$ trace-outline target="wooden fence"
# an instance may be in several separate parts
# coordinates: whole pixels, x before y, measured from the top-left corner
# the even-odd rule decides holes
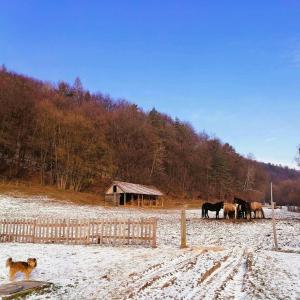
[[[300,214],[300,207],[296,206],[288,206],[287,209],[288,211],[293,212],[299,212]]]
[[[116,219],[89,219],[85,220],[61,219],[0,219],[0,242],[40,243],[69,244],[82,244],[87,245],[91,244],[110,245],[140,245],[156,247],[157,218],[149,218],[147,219],[139,219],[135,220],[131,219],[124,220]]]

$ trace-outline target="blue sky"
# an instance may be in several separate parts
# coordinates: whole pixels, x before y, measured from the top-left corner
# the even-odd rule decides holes
[[[80,77],[85,87],[92,91],[99,91],[110,94],[113,98],[125,98],[148,110],[154,107],[163,112],[191,123],[197,131],[205,131],[231,144],[242,154],[253,153],[258,160],[291,166],[296,166],[294,159],[300,139],[300,2],[296,0],[208,1],[61,1],[0,0],[0,64],[5,64],[8,69],[42,79],[55,82],[63,79],[72,83],[76,76]]]

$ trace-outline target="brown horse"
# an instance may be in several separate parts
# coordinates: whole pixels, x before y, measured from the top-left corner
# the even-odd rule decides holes
[[[228,203],[224,203],[224,208],[223,213],[225,220],[228,217],[230,219],[236,218],[236,204]]]
[[[246,201],[236,197],[234,197],[234,204],[237,204],[237,218],[245,218],[250,219],[251,217],[251,213],[250,204]]]
[[[262,208],[262,204],[258,202],[251,202],[250,204],[250,208],[251,212],[254,212],[254,217],[256,218],[258,217],[265,218],[264,213]]]

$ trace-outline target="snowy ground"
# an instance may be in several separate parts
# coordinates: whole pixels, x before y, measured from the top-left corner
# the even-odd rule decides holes
[[[5,260],[10,256],[17,260],[24,260],[28,257],[37,257],[38,267],[32,274],[32,279],[51,281],[56,285],[49,293],[42,295],[33,295],[28,299],[111,299],[278,299],[300,299],[300,214],[288,212],[284,209],[276,210],[278,242],[280,247],[291,252],[273,252],[271,219],[246,222],[236,222],[221,220],[202,220],[200,210],[187,210],[188,249],[180,250],[179,231],[180,210],[147,210],[108,208],[89,206],[79,206],[67,203],[58,202],[42,197],[29,198],[2,196],[0,198],[0,218],[9,217],[23,218],[35,217],[70,218],[101,218],[106,217],[123,218],[158,217],[158,247],[155,249],[139,247],[114,247],[55,245],[23,244],[10,243],[0,244],[0,283],[7,283],[7,271],[4,266]],[[266,216],[270,218],[271,210],[265,209]],[[21,275],[16,279],[22,279]]]

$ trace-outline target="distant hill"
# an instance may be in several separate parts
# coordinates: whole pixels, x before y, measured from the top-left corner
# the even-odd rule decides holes
[[[286,180],[295,180],[300,179],[300,171],[295,169],[293,169],[286,167],[281,166],[268,163],[263,163],[263,162],[259,164],[261,164],[270,177],[270,180],[274,182],[275,183]]]
[[[286,167],[271,164],[263,163],[259,163],[264,169],[266,173],[268,178],[268,182],[273,182],[273,186],[274,194],[273,192],[274,200],[278,203],[284,205],[296,205],[300,206],[300,171]],[[270,188],[266,185],[266,200],[270,200]]]

